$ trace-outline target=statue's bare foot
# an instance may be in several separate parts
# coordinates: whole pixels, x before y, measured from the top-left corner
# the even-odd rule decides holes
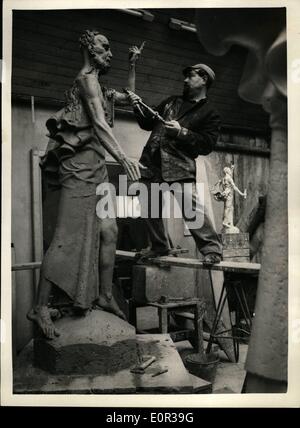
[[[46,338],[50,339],[54,339],[56,337],[54,336],[59,336],[60,334],[53,324],[51,317],[51,312],[47,306],[38,306],[28,312],[27,317],[30,320],[35,322],[39,326]]]
[[[113,313],[119,317],[124,320],[126,320],[126,317],[119,307],[113,296],[100,295],[96,303],[97,306],[101,307],[105,311]]]

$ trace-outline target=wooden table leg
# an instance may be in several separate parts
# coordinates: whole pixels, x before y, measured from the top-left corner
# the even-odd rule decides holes
[[[159,322],[159,329],[160,333],[164,333],[164,334],[168,332],[168,312],[167,308],[158,308]]]

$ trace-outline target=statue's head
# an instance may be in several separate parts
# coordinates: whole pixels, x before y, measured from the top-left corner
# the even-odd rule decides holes
[[[100,70],[101,74],[105,74],[110,68],[110,63],[112,56],[108,39],[102,34],[96,30],[85,30],[82,34],[79,39],[80,45],[81,50],[88,53],[92,60],[96,68]]]
[[[225,167],[223,170],[224,173],[227,174],[231,175],[232,177],[233,173],[234,166],[232,163],[231,167]]]

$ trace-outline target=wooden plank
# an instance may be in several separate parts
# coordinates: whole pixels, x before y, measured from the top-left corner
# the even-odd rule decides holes
[[[203,262],[197,259],[164,256],[162,257],[158,257],[154,259],[151,259],[151,263],[156,264],[160,264],[168,266],[176,266],[210,270],[219,271],[230,272],[243,273],[258,274],[260,270],[261,265],[257,263],[243,263],[235,262],[223,261],[218,264],[213,265],[209,268],[203,264]],[[117,250],[116,255],[124,259],[133,260],[135,257],[135,253],[126,251]]]
[[[24,262],[26,263],[14,264],[12,266],[12,271],[33,270],[38,269],[41,267],[41,262],[27,262],[29,263]]]
[[[42,202],[41,173],[40,168],[40,151],[36,149],[31,151],[31,157],[32,167],[31,171],[32,185],[32,215],[33,237],[33,257],[34,261],[41,261],[43,257],[43,225]],[[35,270],[34,276],[35,286],[36,292],[38,287],[39,277],[39,271]]]
[[[166,309],[164,308],[171,309],[175,309],[184,308],[189,309],[187,308],[194,309],[195,305],[201,301],[198,299],[189,299],[185,301],[170,302],[168,303],[150,302],[149,301],[148,306],[151,306],[156,307],[162,309]]]
[[[211,267],[210,270],[219,271],[241,273],[258,274],[260,270],[261,266],[259,263],[241,262],[222,261],[218,264]],[[173,266],[201,269],[207,269],[207,267],[200,261],[196,259],[192,259],[173,257],[158,257],[154,262],[158,264],[163,263],[164,265]],[[41,267],[41,262],[27,262],[29,263],[24,263],[13,265],[12,268],[13,271],[22,270],[28,270],[37,269]],[[116,256],[126,260],[135,260],[135,253],[126,251],[116,250]]]

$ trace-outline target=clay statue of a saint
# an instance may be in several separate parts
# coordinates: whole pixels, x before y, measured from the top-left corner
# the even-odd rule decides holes
[[[108,39],[98,31],[85,30],[79,39],[83,60],[83,64],[71,88],[67,93],[65,106],[47,121],[46,125],[49,131],[50,140],[42,164],[43,171],[49,182],[56,182],[60,188],[60,198],[57,221],[53,239],[43,259],[36,303],[26,316],[38,325],[46,338],[52,339],[59,334],[53,322],[54,317],[58,315],[58,311],[49,305],[49,299],[54,289],[68,300],[71,313],[83,314],[96,305],[120,317],[125,318],[112,293],[112,284],[117,238],[116,218],[99,218],[96,213],[96,206],[101,196],[96,194],[97,185],[109,181],[105,160],[105,149],[123,168],[131,181],[140,179],[140,170],[143,166],[137,161],[127,157],[111,130],[111,112],[113,103],[127,105],[127,95],[105,87],[101,83],[101,76],[109,71],[112,55]],[[135,78],[135,64],[142,50],[134,46],[129,49],[129,64],[128,87],[134,92]]]
[[[224,208],[222,226],[223,224],[222,233],[240,233],[239,229],[233,224],[234,212],[234,191],[235,191],[246,199],[247,195],[247,190],[245,189],[243,193],[239,189],[235,184],[233,178],[233,174],[234,166],[233,164],[229,167],[225,167],[223,170],[224,175],[213,187],[211,190],[215,200],[224,202]]]

